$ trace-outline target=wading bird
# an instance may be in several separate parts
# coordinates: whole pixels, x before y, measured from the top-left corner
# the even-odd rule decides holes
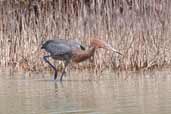
[[[60,78],[60,81],[62,81],[65,70],[68,64],[72,61],[78,63],[88,59],[89,58],[94,55],[96,49],[101,48],[102,48],[106,49],[111,50],[121,55],[122,55],[121,53],[110,46],[110,45],[103,41],[99,39],[93,39],[90,41],[90,45],[89,49],[86,49],[85,51],[85,47],[79,43],[74,41],[66,40],[49,40],[44,43],[41,48],[41,49],[45,49],[51,55],[47,55],[42,58],[54,69],[55,73],[54,74],[54,81],[57,77],[57,70],[54,65],[51,64],[48,60],[49,57],[51,57],[56,60],[60,60],[64,61],[64,65],[65,65]]]

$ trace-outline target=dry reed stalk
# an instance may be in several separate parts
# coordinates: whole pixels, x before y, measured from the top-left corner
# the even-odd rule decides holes
[[[88,61],[83,64],[77,65],[82,67],[89,66],[93,66],[97,69],[112,68],[129,69],[152,68],[150,67],[169,65],[171,64],[171,45],[170,47],[171,39],[171,1],[169,0],[128,0],[38,0],[2,0],[0,3],[0,58],[0,66],[13,66],[17,69],[24,66],[24,69],[33,70],[42,70],[49,67],[41,60],[44,53],[40,49],[41,43],[49,39],[59,38],[66,39],[73,39],[88,43],[91,37],[96,37],[104,39],[117,49],[121,51],[124,55],[123,57],[115,54],[105,54],[108,52],[101,50],[96,53],[94,61],[95,66]]]

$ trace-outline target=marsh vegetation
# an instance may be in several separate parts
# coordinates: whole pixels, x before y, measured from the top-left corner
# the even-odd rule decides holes
[[[117,49],[125,55],[123,56],[119,56],[115,54],[109,53],[102,50],[96,52],[93,63],[88,61],[83,64],[75,65],[71,68],[90,68],[94,67],[103,69],[107,68],[116,69],[133,69],[135,70],[143,68],[150,68],[166,66],[171,64],[171,6],[171,0],[98,0],[0,0],[0,66],[11,66],[16,69],[41,70],[49,67],[42,60],[42,56],[45,54],[40,49],[41,44],[48,39],[72,39],[79,41],[88,45],[89,41],[92,37],[103,39],[111,44],[116,49]]]

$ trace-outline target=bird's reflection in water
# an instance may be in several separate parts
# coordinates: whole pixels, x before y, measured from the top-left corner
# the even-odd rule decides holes
[[[54,81],[54,90],[56,95],[58,95],[59,89],[64,88],[63,82],[59,81],[61,82],[57,81]]]

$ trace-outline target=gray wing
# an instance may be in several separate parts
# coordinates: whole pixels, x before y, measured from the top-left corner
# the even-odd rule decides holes
[[[85,46],[83,46],[80,42],[73,40],[72,40],[59,39],[54,41],[57,43],[62,43],[66,44],[70,46],[72,50],[78,49],[85,50]]]
[[[76,41],[71,40],[69,41],[68,42],[68,43],[72,49],[78,49],[85,50],[85,46],[83,46],[80,42],[76,42]]]
[[[46,51],[50,53],[52,55],[61,55],[69,53],[72,53],[72,51],[70,47],[64,43],[58,43],[52,42],[48,44],[46,48]]]
[[[44,49],[52,55],[59,55],[67,53],[72,53],[72,50],[78,49],[85,50],[85,48],[81,43],[71,40],[67,40],[59,39],[57,40],[49,40],[44,43],[41,48],[42,49]]]

